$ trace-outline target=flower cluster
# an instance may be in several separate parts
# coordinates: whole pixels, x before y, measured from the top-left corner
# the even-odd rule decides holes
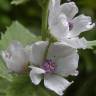
[[[48,25],[48,29],[51,35],[55,38],[56,38],[56,42],[43,41],[39,41],[32,44],[33,45],[28,45],[25,47],[24,47],[19,43],[21,42],[14,42],[10,45],[8,49],[4,51],[2,51],[2,56],[10,72],[22,73],[26,71],[29,67],[30,70],[29,75],[31,80],[33,84],[37,85],[42,81],[40,80],[44,79],[44,83],[45,87],[55,92],[59,95],[63,95],[63,91],[74,82],[70,82],[65,78],[71,75],[72,76],[77,76],[78,74],[78,69],[77,71],[79,58],[78,51],[76,51],[80,48],[85,49],[87,48],[87,41],[84,37],[80,38],[79,36],[81,32],[84,32],[89,30],[93,28],[96,25],[91,21],[91,17],[87,16],[86,16],[83,14],[76,17],[74,16],[78,13],[78,9],[75,3],[73,2],[66,3],[62,4],[60,4],[60,0],[50,0],[49,5]]]
[[[79,34],[83,32],[87,31],[91,29],[95,26],[95,23],[92,23],[91,18],[92,17],[86,16],[83,14],[80,15],[76,17],[75,16],[78,12],[78,8],[74,2],[65,3],[60,5],[60,0],[51,0],[49,8],[49,16],[48,21],[50,33],[59,41],[62,43],[67,44],[70,46],[74,47],[75,48],[81,48],[85,49],[87,47],[86,42],[87,42],[85,38],[84,37],[80,38],[79,39]]]

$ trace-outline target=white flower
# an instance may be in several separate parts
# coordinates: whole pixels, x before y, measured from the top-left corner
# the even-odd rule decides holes
[[[63,91],[73,82],[70,82],[63,77],[66,77],[70,75],[76,75],[74,76],[78,75],[78,71],[76,70],[78,66],[78,61],[79,57],[75,49],[65,45],[65,46],[61,44],[57,43],[54,43],[49,46],[47,56],[46,54],[46,58],[44,58],[46,49],[48,46],[48,42],[46,41],[40,41],[35,43],[29,48],[31,48],[31,52],[30,56],[31,60],[30,58],[32,65],[29,67],[33,70],[30,71],[30,77],[33,84],[38,85],[43,78],[44,78],[44,83],[45,87],[50,89],[51,90],[55,92],[59,95],[63,95]]]
[[[12,45],[11,43],[7,50],[1,52],[3,53],[1,54],[5,62],[7,67],[8,67],[9,71],[11,71],[19,73],[23,72],[25,69],[23,69],[27,66],[28,62],[28,58],[27,55],[28,55],[25,50],[25,48],[23,48],[23,46],[19,43],[21,42],[16,42],[16,41],[12,43]]]
[[[69,31],[68,36],[69,38],[77,36],[82,32],[87,31],[93,28],[95,24],[93,23],[92,25],[92,22],[91,17],[87,16],[86,16],[83,14],[76,17],[75,16],[78,12],[78,8],[74,2],[69,2],[71,3],[65,3],[60,6],[61,8],[61,12],[65,14],[67,18],[69,25]]]
[[[91,29],[95,26],[95,23],[92,24],[92,22],[91,17],[87,16],[86,16],[83,14],[76,17],[75,16],[78,12],[78,8],[74,2],[65,3],[60,5],[60,0],[50,0],[49,9],[49,16],[48,20],[49,28],[51,34],[59,40],[57,41],[62,41],[62,43],[65,43],[70,42],[70,44],[76,48],[85,48],[88,46],[85,46],[87,43],[86,39],[83,36],[83,40],[82,38],[79,38],[80,33],[83,32],[87,31]],[[77,46],[74,46],[74,42],[75,44]],[[73,45],[71,44],[73,41]],[[78,40],[79,44],[77,42]]]

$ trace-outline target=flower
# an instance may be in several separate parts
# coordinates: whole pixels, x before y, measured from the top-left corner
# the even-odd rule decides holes
[[[7,49],[8,50],[2,51],[2,54],[1,54],[3,58],[4,62],[5,61],[7,68],[8,66],[9,71],[11,71],[15,72],[20,73],[24,71],[25,71],[25,67],[26,67],[28,63],[28,59],[27,55],[28,55],[26,51],[25,52],[25,47],[24,49],[20,42],[15,41],[11,44],[10,45]]]
[[[65,14],[69,25],[69,32],[67,37],[71,38],[72,37],[78,36],[81,32],[83,32],[87,31],[91,29],[95,26],[95,23],[92,24],[92,22],[91,17],[87,16],[86,16],[83,14],[80,15],[76,17],[75,16],[78,12],[78,8],[74,2],[69,2],[71,3],[66,3],[61,5],[60,8],[61,6],[61,12]]]
[[[70,75],[76,75],[74,76],[78,75],[78,71],[77,70],[79,57],[77,53],[77,50],[68,46],[57,43],[53,43],[49,46],[47,41],[40,41],[38,42],[37,42],[33,44],[29,47],[31,48],[30,61],[33,64],[29,66],[31,67],[29,68],[33,69],[30,71],[30,77],[33,84],[38,85],[41,81],[43,78],[44,76],[44,83],[45,87],[55,92],[59,95],[63,95],[63,91],[73,82],[69,82],[69,81],[63,77],[66,77]],[[45,56],[46,51],[47,53]],[[48,48],[48,50],[45,49]],[[46,58],[43,57],[46,56]]]
[[[65,3],[60,5],[60,0],[50,0],[49,9],[49,14],[48,23],[50,32],[57,40],[62,42],[63,43],[61,44],[66,43],[72,47],[74,46],[76,48],[86,48],[87,46],[87,40],[83,37],[84,38],[79,38],[80,33],[90,30],[95,26],[95,23],[92,23],[91,17],[87,16],[86,16],[83,14],[76,17],[75,16],[78,12],[78,8],[74,2]],[[79,41],[79,45],[78,43]]]

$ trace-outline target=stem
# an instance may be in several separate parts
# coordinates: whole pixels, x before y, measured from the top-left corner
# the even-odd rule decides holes
[[[48,42],[48,45],[45,51],[44,58],[44,60],[46,60],[49,48],[51,44],[51,42]]]
[[[92,41],[88,41],[88,43],[87,43],[89,47],[91,47],[96,46],[96,40]]]
[[[42,40],[46,40],[47,36],[48,23],[48,12],[49,0],[47,0],[46,3],[45,3],[43,8],[42,9],[42,26],[41,30]]]

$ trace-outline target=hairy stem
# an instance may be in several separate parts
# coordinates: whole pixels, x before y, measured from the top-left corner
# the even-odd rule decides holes
[[[42,40],[46,40],[47,36],[48,24],[48,11],[49,1],[51,0],[47,0],[45,4],[44,3],[44,7],[42,7],[42,26],[41,30]]]

